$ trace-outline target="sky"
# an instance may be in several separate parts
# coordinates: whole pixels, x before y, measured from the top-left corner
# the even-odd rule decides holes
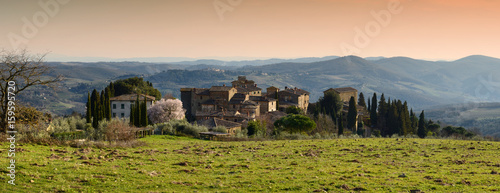
[[[453,60],[472,55],[485,55],[500,58],[500,26],[497,21],[500,17],[500,1],[496,0],[340,0],[140,0],[34,0],[30,1],[8,0],[0,0],[0,48],[9,50],[23,48],[35,53],[50,52],[51,57],[94,57],[117,58],[155,57],[224,58],[289,58],[355,55],[363,57],[382,56],[386,57],[403,56],[422,59],[441,60]]]

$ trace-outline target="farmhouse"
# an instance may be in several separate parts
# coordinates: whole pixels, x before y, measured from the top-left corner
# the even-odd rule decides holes
[[[333,91],[337,93],[338,93],[341,99],[344,103],[348,103],[351,97],[354,97],[356,103],[358,100],[358,91],[355,89],[351,87],[343,87],[341,88],[331,88],[327,90],[324,91],[324,93],[331,92],[329,91]]]
[[[148,109],[154,102],[155,101],[155,97],[147,95],[141,94],[124,94],[126,95],[122,95],[110,98],[111,112],[112,117],[130,117],[130,111],[137,99],[137,97],[139,97],[139,101],[143,102],[146,97],[146,104]]]

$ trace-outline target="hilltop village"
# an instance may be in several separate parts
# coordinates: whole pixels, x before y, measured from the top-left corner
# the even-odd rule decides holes
[[[238,76],[237,80],[231,82],[232,85],[213,86],[210,88],[181,88],[181,100],[186,111],[186,117],[191,121],[197,120],[203,124],[202,120],[223,121],[221,120],[237,123],[244,123],[255,120],[259,117],[271,114],[278,116],[283,116],[286,109],[292,106],[299,108],[304,112],[308,111],[309,103],[309,92],[303,89],[294,87],[295,88],[286,87],[282,90],[273,86],[266,88],[265,93],[253,80],[249,80],[244,76]],[[323,92],[336,91],[347,108],[350,98],[354,97],[357,102],[357,90],[349,86],[344,88],[331,88]]]

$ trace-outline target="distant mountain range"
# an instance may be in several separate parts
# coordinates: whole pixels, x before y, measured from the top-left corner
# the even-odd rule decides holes
[[[84,102],[87,92],[95,88],[102,89],[109,81],[136,76],[143,77],[150,82],[164,94],[171,93],[175,96],[180,97],[179,89],[183,87],[208,87],[212,85],[228,84],[239,75],[244,75],[253,80],[263,89],[269,86],[286,87],[296,87],[308,90],[311,94],[310,102],[315,102],[321,96],[323,91],[329,88],[350,86],[356,88],[368,98],[375,92],[380,96],[381,92],[385,94],[386,98],[406,100],[414,110],[428,109],[438,105],[457,104],[475,102],[500,102],[500,59],[479,55],[475,55],[452,61],[430,61],[401,57],[386,58],[382,57],[362,58],[354,56],[341,57],[331,56],[316,58],[276,59],[234,61],[212,60],[179,61],[166,63],[132,62],[49,62],[55,69],[52,75],[61,74],[67,78],[60,90],[44,97],[52,99],[45,102],[43,108],[54,112],[65,113],[70,109],[82,112]],[[34,93],[41,95],[48,91],[41,90]],[[36,96],[31,98],[36,101]]]

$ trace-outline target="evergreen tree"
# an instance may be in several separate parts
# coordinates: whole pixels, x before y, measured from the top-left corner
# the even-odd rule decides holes
[[[104,110],[105,114],[105,117],[108,121],[111,120],[111,106],[110,99],[111,97],[110,90],[109,88],[105,88],[105,93],[104,91],[105,97],[105,108],[104,106],[105,112]]]
[[[135,113],[134,117],[135,121],[134,119],[134,124],[136,127],[140,127],[142,117],[141,116],[141,112],[140,114],[141,109],[140,106],[139,95],[137,95],[136,101],[134,107],[135,105]]]
[[[381,128],[386,128],[385,131],[384,135],[386,136],[390,136],[394,134],[399,134],[398,119],[397,108],[395,103],[389,104],[391,103],[388,103],[389,107],[387,110],[387,114],[385,118],[384,119],[386,124]]]
[[[358,105],[365,108],[366,110],[366,104],[364,96],[365,95],[361,92],[360,92],[358,100]]]
[[[351,97],[349,103],[349,107],[347,117],[347,128],[354,132],[356,130],[357,114],[357,110],[356,103],[354,97]]]
[[[110,85],[108,86],[110,90],[110,98],[115,96],[115,90],[113,82],[110,82]]]
[[[383,93],[380,98],[379,105],[378,104],[377,124],[382,133],[383,137],[384,136],[388,135],[389,131],[388,133],[387,121],[386,119],[388,115],[388,103],[385,102],[385,98]]]
[[[412,109],[410,111],[410,117],[411,127],[410,129],[412,134],[417,134],[418,124],[418,118],[415,113],[414,113]]]
[[[100,118],[100,98],[99,94],[96,89],[94,89],[91,96],[92,116],[92,126],[96,129],[97,129],[99,124]]]
[[[426,124],[425,117],[423,109],[422,112],[421,112],[418,124],[418,130],[417,132],[419,137],[421,138],[425,138],[427,133],[426,128]]]
[[[367,111],[370,112],[371,112],[371,100],[369,100],[371,99],[367,100],[368,104]]]
[[[88,100],[86,106],[87,106],[86,113],[86,121],[87,123],[91,123],[92,121],[92,117],[91,113],[92,111],[91,104],[91,100],[90,93],[88,93]]]
[[[101,98],[100,103],[100,111],[101,115],[100,116],[100,120],[102,120],[106,118],[106,99],[105,95],[104,90],[101,91],[100,100]]]
[[[338,133],[339,137],[341,135],[343,135],[344,127],[343,126],[343,122],[341,118],[339,120],[338,126],[339,124],[338,129]]]
[[[370,113],[370,118],[372,126],[375,126],[377,123],[377,98],[376,93],[374,93],[372,99]]]
[[[141,126],[146,127],[148,125],[147,108],[147,97],[144,96],[144,101],[141,105]]]
[[[135,105],[131,105],[130,111],[130,115],[129,119],[130,125],[136,126],[135,125]]]
[[[406,101],[405,101],[403,105],[403,108],[401,116],[402,116],[402,121],[403,134],[404,136],[409,135],[412,133],[412,126],[410,114],[408,109],[408,105]]]
[[[323,97],[322,97],[318,100],[317,104],[319,104],[321,108],[322,108],[326,111],[323,113],[329,115],[333,117],[332,113],[333,115],[334,113],[336,117],[340,117],[340,114],[343,106],[343,102],[341,101],[340,97],[337,92],[331,91],[330,92],[326,92]],[[334,122],[337,120],[333,120]]]

